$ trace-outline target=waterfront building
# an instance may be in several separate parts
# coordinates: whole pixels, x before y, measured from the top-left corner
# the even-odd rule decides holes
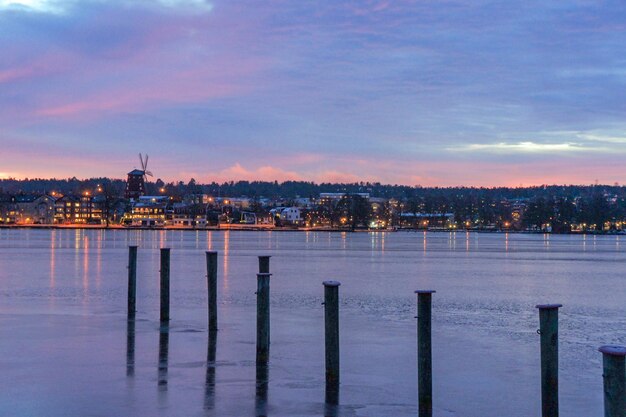
[[[79,217],[80,205],[80,200],[78,197],[70,195],[66,195],[56,199],[54,206],[55,210],[54,215],[54,223],[58,224],[77,223],[76,219]]]
[[[275,220],[275,225],[279,226],[282,225],[299,225],[303,224],[303,220],[300,208],[296,207],[278,207],[271,210],[270,209],[270,213]]]
[[[131,204],[131,213],[126,215],[123,220],[124,223],[136,226],[165,226],[166,212],[169,200],[168,196],[140,196]]]

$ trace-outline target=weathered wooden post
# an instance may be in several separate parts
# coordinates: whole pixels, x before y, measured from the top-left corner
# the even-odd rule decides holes
[[[603,355],[604,404],[604,417],[626,417],[626,370],[625,365],[626,347],[622,346],[605,345],[598,349]]]
[[[325,395],[324,413],[324,417],[337,417],[339,413],[339,386],[335,382],[330,384],[326,384]]]
[[[168,322],[170,318],[169,310],[170,292],[170,248],[161,248],[160,253],[160,322]]]
[[[418,412],[419,417],[432,417],[432,337],[431,339],[432,294],[436,292],[432,290],[417,290],[417,305],[418,313],[417,317],[418,365]]]
[[[258,256],[259,264],[259,273],[270,273],[270,260],[271,256],[267,255],[263,255],[265,256]]]
[[[256,358],[257,364],[263,363],[267,363],[269,359],[269,348],[270,342],[269,337],[270,319],[269,321],[270,305],[269,301],[270,293],[270,273],[259,273],[257,276],[257,331]]]
[[[542,304],[535,307],[539,309],[540,322],[541,350],[541,381],[542,403],[542,417],[558,417],[559,413],[558,368],[558,309],[563,306],[560,304]]]
[[[270,260],[271,256],[267,255],[258,256],[259,268],[259,273],[270,273]],[[267,317],[268,324],[267,329],[267,334],[268,344],[271,343],[271,330],[269,324],[271,320],[270,317],[270,312],[268,308]]]
[[[338,306],[339,302],[338,289],[341,284],[337,281],[324,281],[324,299],[325,321],[325,352],[326,386],[338,386],[340,379],[340,357],[339,334],[339,310]]]
[[[206,251],[207,277],[208,303],[208,325],[209,331],[218,331],[217,320],[217,252],[213,251]]]
[[[136,282],[137,260],[137,246],[129,246],[129,252],[128,275],[128,295],[127,312],[127,316],[128,320],[132,320],[135,318],[136,310]]]
[[[255,401],[255,406],[256,416],[260,417],[264,417],[268,415],[267,409],[268,397],[269,368],[267,363],[262,363],[256,365],[256,378]]]

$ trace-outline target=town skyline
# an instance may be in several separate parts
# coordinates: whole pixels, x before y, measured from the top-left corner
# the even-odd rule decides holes
[[[130,1],[1,0],[0,5],[0,47],[4,52],[0,70],[0,177],[121,177],[134,167],[137,152],[150,153],[155,173],[165,181],[190,178],[200,181],[260,180],[334,182],[363,181],[431,186],[503,186],[621,182],[626,151],[623,50],[625,5],[606,2],[565,1],[553,4],[531,0],[523,5],[459,0],[442,3],[407,1],[286,2],[176,0]]]

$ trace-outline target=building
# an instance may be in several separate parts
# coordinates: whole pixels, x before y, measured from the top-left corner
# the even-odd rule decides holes
[[[319,205],[330,206],[335,206],[340,201],[344,198],[346,198],[349,196],[358,196],[363,198],[369,201],[370,197],[370,193],[347,193],[342,192],[338,193],[320,193],[319,201]]]
[[[55,209],[54,216],[54,223],[60,224],[77,223],[76,219],[79,217],[80,205],[80,198],[70,195],[66,195],[61,197],[56,200],[54,205]]]
[[[166,212],[169,200],[169,197],[165,196],[140,196],[132,203],[130,215],[126,215],[123,220],[124,223],[133,225],[134,226],[164,226],[165,224]]]
[[[127,181],[125,193],[125,197],[128,199],[132,199],[134,200],[140,197],[145,195],[145,184],[144,179],[145,175],[145,171],[135,169],[127,174]]]
[[[271,210],[270,209],[270,213],[275,220],[274,224],[278,226],[287,225],[298,225],[303,224],[303,219],[301,215],[301,210],[297,207],[278,207]]]
[[[54,197],[47,195],[20,195],[11,196],[4,196],[0,202],[0,223],[9,224],[52,224],[54,217]]]

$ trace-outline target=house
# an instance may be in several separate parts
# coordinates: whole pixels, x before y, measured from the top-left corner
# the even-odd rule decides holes
[[[303,221],[300,208],[296,207],[278,207],[271,210],[270,209],[270,213],[275,220],[275,225],[279,226],[284,225],[298,225],[303,224]]]

